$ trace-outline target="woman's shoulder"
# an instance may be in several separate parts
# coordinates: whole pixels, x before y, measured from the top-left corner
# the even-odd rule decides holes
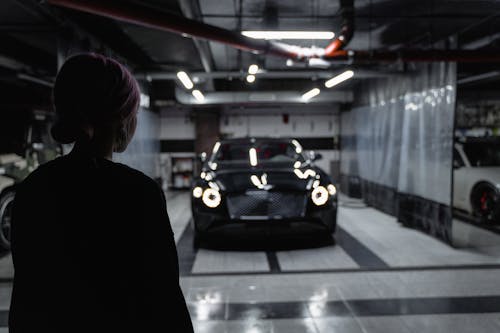
[[[149,189],[155,192],[159,187],[156,181],[142,172],[138,170],[124,164],[117,162],[115,162],[107,161],[112,164],[115,169],[116,175],[126,178],[128,182],[132,182],[141,186]]]
[[[59,156],[53,160],[49,161],[38,166],[24,179],[24,183],[28,182],[37,181],[44,179],[49,180],[51,174],[56,172],[64,162],[64,156]]]

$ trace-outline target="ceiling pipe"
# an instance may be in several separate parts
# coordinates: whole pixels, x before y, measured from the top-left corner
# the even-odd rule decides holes
[[[303,92],[295,91],[248,91],[214,92],[205,92],[203,101],[196,100],[191,94],[182,89],[176,88],[175,93],[176,99],[179,103],[187,105],[218,105],[222,104],[245,105],[252,105],[256,103],[263,104],[277,104],[281,105],[288,104],[304,104],[305,102],[302,96]],[[334,103],[349,103],[353,102],[353,95],[352,91],[334,91],[330,90],[306,102],[317,104],[325,103],[329,104]]]
[[[324,57],[331,57],[336,51],[341,50],[349,43],[353,36],[354,32],[354,0],[340,0],[342,21],[342,27],[339,36],[335,39],[325,48],[324,53]]]
[[[352,25],[346,24],[341,33],[342,39],[338,38],[331,43],[327,53],[324,48],[308,48],[270,41],[253,39],[242,35],[238,32],[232,31],[186,18],[134,3],[124,3],[118,0],[46,0],[50,4],[85,12],[151,28],[177,33],[187,37],[189,36],[223,43],[239,49],[256,53],[268,54],[288,58],[304,60],[320,57],[332,62],[342,61],[367,63],[372,62],[431,62],[440,61],[463,62],[500,62],[500,53],[482,51],[462,50],[413,50],[391,51],[355,51],[342,49],[352,37]]]

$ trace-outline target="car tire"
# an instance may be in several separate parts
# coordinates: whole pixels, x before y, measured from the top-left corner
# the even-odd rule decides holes
[[[196,224],[193,219],[192,225],[193,231],[193,237],[192,246],[194,250],[195,250],[199,249],[201,241],[200,239],[200,235],[198,231],[197,232]]]
[[[10,241],[11,229],[12,207],[15,195],[15,191],[7,191],[1,195],[0,200],[0,250],[6,251],[10,250],[11,245]]]
[[[330,229],[331,229],[330,231],[332,235],[335,234],[337,227],[337,210],[334,215],[333,221],[332,225]]]
[[[472,207],[473,215],[478,217],[482,223],[489,223],[498,222],[499,217],[498,213],[500,204],[500,195],[498,191],[492,184],[488,183],[478,183],[473,189],[471,193],[471,203]]]
[[[200,238],[198,234],[198,233],[195,232],[194,234],[193,241],[193,248],[194,250],[198,250],[200,246]]]

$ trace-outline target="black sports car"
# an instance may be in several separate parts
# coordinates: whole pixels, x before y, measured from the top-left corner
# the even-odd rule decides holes
[[[295,139],[246,138],[226,140],[215,143],[211,156],[204,162],[200,177],[194,181],[192,191],[192,212],[195,232],[194,246],[199,247],[201,240],[216,239],[222,242],[255,236],[260,239],[264,237],[279,240],[289,236],[302,238],[318,233],[329,236],[334,232],[336,227],[337,197],[336,189],[328,175],[313,163],[320,157],[304,153],[300,144]]]

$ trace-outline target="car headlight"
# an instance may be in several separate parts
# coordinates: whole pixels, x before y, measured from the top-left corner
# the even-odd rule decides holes
[[[201,198],[203,193],[203,189],[200,187],[195,187],[192,192],[193,197],[197,198]]]
[[[221,202],[221,196],[218,190],[212,188],[208,188],[203,192],[202,199],[203,203],[208,207],[211,208],[215,208],[219,206]]]
[[[336,188],[333,184],[329,184],[327,187],[327,189],[330,195],[333,196],[337,193],[337,189]]]
[[[329,195],[328,190],[323,186],[317,186],[319,187],[314,188],[312,192],[311,198],[314,204],[318,206],[321,206],[327,203]]]

